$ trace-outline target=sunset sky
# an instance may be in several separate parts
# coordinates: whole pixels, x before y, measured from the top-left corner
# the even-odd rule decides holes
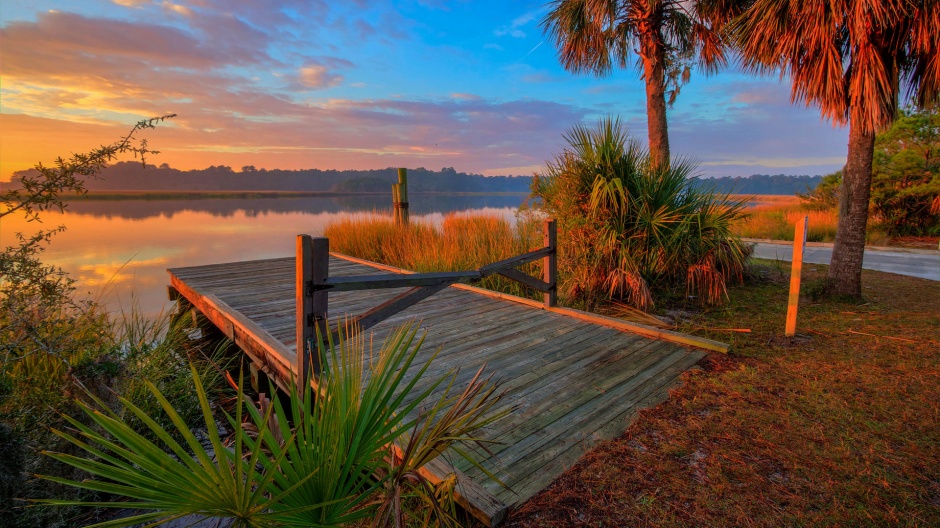
[[[602,79],[564,72],[538,24],[546,12],[545,1],[468,1],[422,0],[398,2],[345,1],[99,0],[67,1],[3,0],[0,16],[0,180],[7,180],[13,171],[115,140],[138,120],[171,112],[180,116],[146,135],[152,147],[163,152],[149,161],[186,169],[225,164],[233,167],[366,169],[392,166],[442,168],[485,174],[532,174],[561,147],[563,131],[577,123],[591,123],[606,115],[619,115],[639,139],[646,141],[644,85],[632,68]],[[789,85],[774,78],[755,79],[733,70],[706,78],[695,72],[668,115],[673,154],[697,160],[704,175],[823,174],[841,167],[845,159],[847,131],[822,121],[816,109],[789,105]]]

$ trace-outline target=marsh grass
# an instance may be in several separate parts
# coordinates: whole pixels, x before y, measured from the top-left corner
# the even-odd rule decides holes
[[[795,224],[805,216],[809,218],[808,223],[807,242],[834,242],[838,221],[837,210],[830,208],[821,208],[808,204],[803,204],[797,196],[754,196],[752,200],[753,206],[745,210],[745,216],[734,223],[733,229],[736,234],[744,238],[753,238],[792,241],[795,233]],[[877,218],[870,219],[866,241],[868,245],[888,245],[889,239],[886,229],[878,222]]]
[[[327,225],[323,235],[330,239],[331,250],[359,258],[419,272],[470,270],[538,248],[544,245],[541,220],[530,216],[520,216],[515,223],[494,215],[474,215],[452,213],[445,216],[439,226],[428,222],[414,221],[400,228],[390,218],[374,217],[362,217],[346,219]],[[537,293],[516,282],[500,277],[487,277],[479,286],[516,295],[536,298]],[[519,268],[534,276],[541,276],[541,262],[535,262]]]

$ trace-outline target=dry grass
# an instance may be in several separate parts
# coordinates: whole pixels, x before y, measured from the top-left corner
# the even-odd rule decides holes
[[[868,271],[863,272],[866,302],[860,305],[802,300],[798,331],[804,334],[791,341],[782,337],[788,278],[769,266],[764,273],[772,279],[731,289],[731,303],[688,322],[689,328],[751,328],[751,333],[700,332],[712,338],[734,341],[731,356],[710,355],[702,370],[688,372],[667,403],[643,412],[621,438],[600,445],[548,488],[513,513],[508,526],[940,526],[940,300],[940,283]],[[812,265],[804,269],[804,285],[823,279],[827,267]]]
[[[496,215],[472,215],[452,213],[445,216],[440,226],[422,222],[412,222],[406,227],[397,227],[391,219],[376,217],[362,217],[338,221],[326,227],[323,235],[330,239],[332,250],[360,258],[421,272],[469,270],[541,247],[543,243],[541,224],[529,219],[521,219],[514,224]],[[523,296],[534,294],[517,283],[500,277],[489,277],[480,286]],[[535,262],[519,268],[535,276],[541,276],[541,262]]]
[[[759,195],[754,197],[753,206],[747,210],[748,215],[734,226],[735,233],[742,237],[793,241],[795,224],[805,216],[809,217],[807,239],[811,242],[834,242],[838,220],[836,210],[815,210],[803,207],[797,196],[779,196]],[[889,245],[890,241],[885,230],[874,222],[870,222],[867,245]]]

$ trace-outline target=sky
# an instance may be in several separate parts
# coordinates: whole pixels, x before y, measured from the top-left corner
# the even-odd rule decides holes
[[[175,112],[178,117],[142,134],[160,154],[147,161],[185,170],[220,165],[274,169],[364,169],[392,167],[450,168],[487,175],[530,175],[563,149],[565,131],[578,124],[591,125],[606,116],[619,117],[638,140],[646,142],[644,82],[632,67],[603,78],[566,72],[539,24],[549,8],[542,1],[416,0],[396,2],[305,0],[4,0],[0,6],[0,180],[7,180],[13,172],[116,141],[141,119]],[[789,83],[776,77],[754,78],[732,68],[708,77],[695,71],[668,114],[672,155],[695,160],[702,176],[738,176],[754,174],[827,174],[845,163],[847,131],[822,120],[817,109],[791,105]]]

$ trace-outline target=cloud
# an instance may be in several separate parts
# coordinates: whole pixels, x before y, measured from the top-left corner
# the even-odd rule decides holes
[[[484,50],[485,49],[490,49],[498,51],[504,51],[503,47],[497,44],[493,43],[487,43],[483,45]]]
[[[526,33],[520,29],[511,27],[505,27],[498,28],[494,30],[494,34],[499,37],[504,36],[510,36],[516,38],[526,38]]]
[[[320,89],[339,85],[342,81],[344,77],[329,72],[325,66],[317,64],[311,64],[301,68],[298,76],[300,83],[309,88]]]
[[[669,115],[670,143],[673,153],[689,156],[699,161],[702,172],[708,175],[747,175],[758,173],[824,174],[840,168],[845,162],[847,131],[824,122],[817,109],[790,105],[789,100],[789,86],[784,83],[756,80],[711,83],[699,94],[681,94],[676,110]],[[704,102],[692,103],[687,96]]]
[[[161,5],[165,10],[184,16],[188,17],[193,15],[193,11],[189,8],[183,5],[170,2],[164,0]]]
[[[524,38],[528,35],[521,29],[542,16],[548,10],[548,6],[532,10],[527,12],[513,19],[509,25],[500,26],[494,30],[494,34],[499,37],[506,36],[510,36],[516,38]]]
[[[151,145],[162,153],[151,161],[185,169],[221,164],[233,166],[252,165],[271,168],[372,168],[391,165],[421,166],[433,163],[475,172],[501,167],[519,167],[541,164],[552,155],[565,129],[584,118],[587,109],[547,101],[521,100],[501,102],[477,98],[448,98],[436,100],[409,100],[387,99],[363,100],[339,99],[313,104],[303,104],[253,92],[248,94],[222,94],[211,111],[180,112],[182,117],[145,134]],[[50,155],[81,150],[80,136],[91,146],[118,138],[127,126],[70,123],[24,115],[1,114],[3,130],[16,129],[19,135],[4,135],[3,151],[23,153],[22,159],[4,159],[3,175],[28,167],[38,161],[51,162]]]
[[[569,80],[565,77],[551,74],[544,71],[539,71],[532,73],[523,75],[520,79],[524,82],[531,83],[546,83],[561,82]]]

